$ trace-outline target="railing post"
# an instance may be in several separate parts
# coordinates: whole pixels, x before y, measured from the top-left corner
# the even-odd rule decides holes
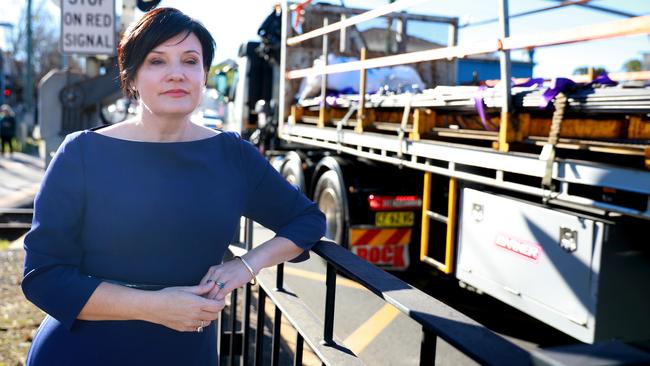
[[[280,337],[281,329],[282,314],[278,306],[276,304],[274,314],[272,341],[272,349],[271,360],[272,366],[279,366]],[[284,264],[282,263],[277,265],[276,280],[276,286],[275,291],[283,291],[283,284]]]
[[[230,328],[229,361],[229,366],[234,366],[235,354],[236,354],[235,349],[235,343],[237,335],[236,323],[237,313],[237,289],[234,289],[231,293],[231,304],[230,306],[231,310],[230,312],[231,316],[230,321],[231,325]]]
[[[251,300],[252,296],[250,283],[247,283],[244,288],[243,323],[243,331],[242,352],[241,365],[248,365],[249,353],[250,325],[250,318]],[[247,218],[246,217],[244,228],[244,241],[245,247],[248,251],[252,248],[253,230],[253,221]]]
[[[328,262],[326,272],[326,296],[325,303],[324,326],[323,340],[321,343],[325,345],[330,345],[334,344],[333,337],[334,317],[336,285],[336,267]]]
[[[296,341],[296,348],[294,360],[294,366],[300,366],[304,363],[302,362],[303,356],[303,348],[304,340],[302,336],[299,332],[297,332]]]
[[[225,315],[223,311],[219,315],[216,332],[217,334],[217,355],[219,359],[223,356],[222,354],[224,339],[224,326],[223,326]]]
[[[435,334],[423,328],[422,335],[421,349],[420,360],[420,365],[434,365],[436,356],[437,336]]]
[[[280,348],[281,328],[282,314],[278,306],[276,304],[274,314],[274,319],[272,341],[272,347],[271,362],[272,366],[279,366]]]
[[[255,361],[254,365],[261,366],[263,361],[263,348],[264,330],[265,308],[266,294],[264,290],[259,286],[258,300],[257,319],[256,339],[255,348]]]
[[[277,270],[276,275],[276,286],[274,290],[277,291],[284,291],[283,287],[284,269],[284,264],[282,263],[277,265],[276,270]]]

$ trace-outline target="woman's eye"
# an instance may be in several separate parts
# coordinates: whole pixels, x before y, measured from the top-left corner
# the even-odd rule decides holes
[[[153,65],[158,65],[163,63],[163,61],[159,59],[152,59],[148,62]]]
[[[187,62],[186,63],[193,65],[197,64],[199,62],[195,59],[189,59],[185,61]]]

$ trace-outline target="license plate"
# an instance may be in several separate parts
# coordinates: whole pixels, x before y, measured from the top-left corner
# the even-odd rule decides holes
[[[375,216],[375,225],[379,227],[396,227],[413,226],[414,222],[414,212],[377,212]]]

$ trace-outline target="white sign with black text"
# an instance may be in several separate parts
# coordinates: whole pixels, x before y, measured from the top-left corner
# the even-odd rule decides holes
[[[61,52],[68,54],[114,55],[116,51],[115,0],[61,0]]]

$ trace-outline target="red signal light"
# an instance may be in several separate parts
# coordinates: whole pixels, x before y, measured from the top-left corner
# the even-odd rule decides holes
[[[7,88],[5,88],[3,93],[5,97],[10,97],[11,95],[11,90]]]

